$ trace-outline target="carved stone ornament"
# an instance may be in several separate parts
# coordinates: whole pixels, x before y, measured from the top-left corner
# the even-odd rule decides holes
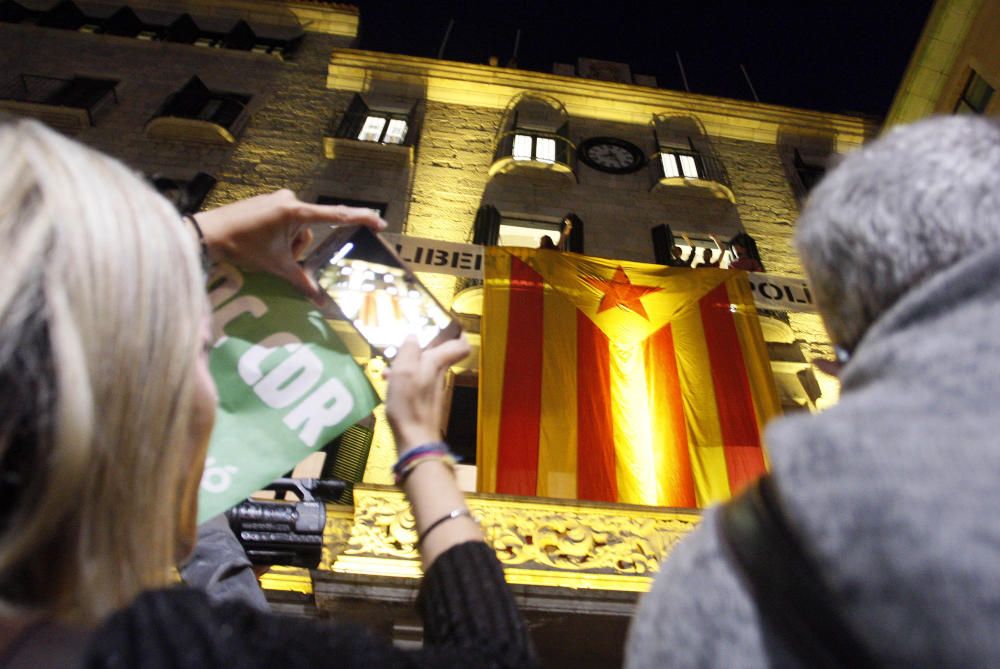
[[[467,496],[469,509],[481,524],[487,540],[504,566],[509,581],[535,584],[640,591],[648,588],[652,575],[679,540],[696,526],[701,516],[695,511],[670,511],[652,507],[478,494]],[[400,490],[386,486],[360,485],[354,489],[355,508],[352,520],[345,512],[328,513],[326,548],[320,570],[402,576],[419,576],[419,555],[416,548],[417,533],[409,505]]]

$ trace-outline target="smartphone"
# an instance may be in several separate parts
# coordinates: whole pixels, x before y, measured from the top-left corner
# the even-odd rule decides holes
[[[315,279],[325,294],[320,309],[326,318],[349,321],[377,355],[390,359],[394,357],[403,341],[413,334],[423,349],[446,340],[458,337],[462,331],[461,325],[452,313],[444,308],[399,257],[392,247],[376,233],[364,226],[338,226],[309,253],[303,264],[304,269]]]

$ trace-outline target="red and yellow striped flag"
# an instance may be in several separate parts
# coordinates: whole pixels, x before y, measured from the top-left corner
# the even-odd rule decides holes
[[[746,274],[736,270],[676,268],[608,260],[555,251],[489,247],[486,256],[479,399],[478,484],[480,491],[682,507],[701,507],[726,498],[766,470],[767,460],[761,441],[762,426],[781,410]]]

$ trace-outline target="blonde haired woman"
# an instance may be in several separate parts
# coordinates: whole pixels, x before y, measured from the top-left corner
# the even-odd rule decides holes
[[[124,166],[30,121],[0,123],[0,417],[0,666],[179,667],[523,666],[534,662],[531,646],[499,567],[474,522],[463,512],[464,502],[444,462],[431,461],[414,468],[404,483],[422,533],[426,576],[418,603],[426,623],[426,648],[407,655],[366,630],[272,617],[238,604],[210,604],[203,592],[169,587],[171,568],[190,551],[194,538],[197,487],[214,418],[215,391],[207,366],[207,309],[198,250],[199,235],[211,256],[282,275],[307,294],[316,290],[293,260],[309,237],[305,224],[322,221],[385,226],[368,210],[305,204],[285,190],[198,215],[198,228],[184,223],[170,205]],[[394,365],[387,405],[401,454],[440,437],[436,421],[441,374],[469,350],[463,341],[424,351],[409,342]]]

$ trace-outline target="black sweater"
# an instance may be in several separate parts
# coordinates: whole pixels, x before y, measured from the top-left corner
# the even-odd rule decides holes
[[[141,594],[130,607],[110,617],[92,637],[86,655],[86,668],[180,668],[287,669],[411,667],[534,667],[538,664],[523,621],[503,577],[502,569],[491,550],[483,542],[470,542],[453,547],[438,558],[425,575],[416,604],[426,627],[423,649],[403,652],[387,639],[361,626],[273,616],[239,603],[211,604],[204,593],[185,587]]]

